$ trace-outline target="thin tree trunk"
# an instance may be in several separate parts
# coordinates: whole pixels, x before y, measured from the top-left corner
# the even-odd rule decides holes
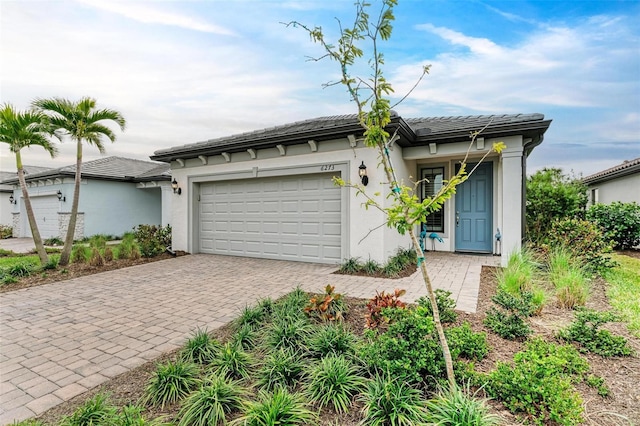
[[[71,212],[66,236],[63,249],[60,260],[59,265],[64,266],[68,265],[70,258],[71,251],[73,243],[78,211],[81,176],[82,152],[82,145],[81,140],[77,140],[77,156],[75,177],[74,192]]]
[[[424,253],[419,244],[414,228],[410,227],[408,231],[417,253],[419,267],[421,271],[425,285],[427,289],[429,298],[431,304],[435,326],[437,331],[445,362],[447,377],[451,391],[455,389],[455,378],[452,357],[440,318],[438,306],[432,284],[428,274],[426,263],[424,259]]]
[[[16,152],[16,158],[18,177],[22,193],[29,224],[36,249],[41,265],[46,265],[49,261],[37,224],[34,212],[30,200],[26,184],[20,152]]]
[[[435,295],[432,284],[429,277],[423,251],[421,248],[413,226],[408,226],[408,232],[417,254],[418,264],[421,271],[428,294],[432,309],[434,322],[437,332],[445,363],[448,382],[451,390],[455,390],[455,376],[453,368],[453,362],[448,344],[441,321]],[[386,148],[378,146],[382,159],[382,163],[389,181],[391,190],[395,192],[394,189],[398,184],[396,180],[392,163]],[[411,219],[405,211],[405,218],[407,223],[411,223]],[[395,200],[399,203],[403,203],[396,193]]]

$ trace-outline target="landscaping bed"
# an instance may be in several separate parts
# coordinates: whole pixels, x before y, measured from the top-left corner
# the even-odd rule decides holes
[[[605,325],[607,330],[627,338],[630,346],[635,352],[634,356],[605,358],[595,354],[581,354],[590,366],[589,373],[603,379],[610,392],[606,398],[599,395],[597,388],[588,386],[582,381],[575,382],[575,387],[582,396],[584,424],[603,425],[628,425],[640,423],[640,393],[637,385],[640,381],[640,340],[627,331],[625,324],[612,322]],[[64,403],[44,413],[38,418],[48,424],[58,424],[63,417],[70,415],[88,399],[99,393],[107,394],[112,403],[119,406],[139,401],[145,395],[145,389],[155,374],[157,365],[176,358],[179,351],[175,351],[115,378],[97,388]],[[485,332],[490,349],[485,358],[475,364],[475,371],[480,374],[487,373],[495,369],[497,362],[512,362],[515,354],[526,347],[522,340],[513,341],[504,339],[491,332],[483,323],[487,311],[492,304],[492,297],[496,294],[497,282],[495,276],[496,268],[483,267],[478,304],[478,312],[474,314],[458,313],[458,318],[452,327],[468,321],[475,332]],[[563,344],[556,336],[557,331],[570,324],[575,311],[560,308],[550,300],[539,315],[529,318],[534,335],[543,337],[546,341]],[[357,335],[361,335],[364,331],[367,300],[345,298],[348,307],[344,319],[347,328]],[[354,403],[347,414],[336,414],[327,407],[320,411],[320,425],[359,425],[363,405],[362,401]],[[610,309],[605,293],[605,281],[596,278],[592,283],[587,307],[598,310]],[[175,421],[181,404],[168,404],[164,409],[148,406],[143,413],[148,420],[163,416],[165,421]],[[493,411],[501,416],[504,424],[516,424],[526,416],[517,417],[506,409],[502,403],[494,400],[490,402]],[[236,331],[231,323],[209,334],[222,343],[230,339]],[[237,418],[240,414],[234,413],[228,419]]]

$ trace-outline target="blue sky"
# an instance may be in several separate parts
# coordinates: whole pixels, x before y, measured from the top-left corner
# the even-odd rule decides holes
[[[342,87],[322,88],[322,84],[338,77],[336,63],[307,61],[305,57],[323,54],[303,31],[280,24],[291,20],[322,26],[329,38],[337,36],[336,17],[348,24],[353,18],[353,0],[273,1],[133,1],[89,0],[15,1],[0,0],[0,101],[25,109],[33,98],[57,96],[75,99],[87,95],[97,98],[99,106],[117,109],[128,119],[128,127],[115,144],[107,146],[107,154],[147,159],[155,150],[319,116],[351,113],[355,111]],[[386,60],[386,75],[400,97],[412,86],[423,65],[431,64],[431,72],[406,102],[395,108],[403,117],[527,113],[539,112],[554,120],[543,142],[528,159],[529,172],[551,165],[587,175],[640,155],[640,1],[491,1],[399,0],[392,39],[382,46]],[[52,161],[36,147],[22,154],[27,164],[60,166],[73,163],[75,149],[66,141],[58,158]],[[15,170],[15,160],[5,147],[0,145],[1,170]],[[86,161],[101,156],[94,148],[86,148]]]

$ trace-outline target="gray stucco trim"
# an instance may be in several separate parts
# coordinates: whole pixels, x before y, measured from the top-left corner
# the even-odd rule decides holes
[[[261,130],[184,145],[156,151],[150,159],[165,162],[180,160],[194,159],[200,156],[211,156],[241,152],[251,149],[256,150],[276,147],[281,144],[285,146],[305,144],[310,140],[324,141],[330,139],[344,138],[350,135],[360,136],[364,133],[355,115],[323,117],[283,125]],[[544,119],[543,114],[516,114],[481,116],[421,118],[404,119],[394,112],[387,130],[391,133],[397,132],[399,139],[396,143],[403,147],[426,145],[431,142],[450,143],[469,140],[469,132],[483,130],[484,137],[501,137],[513,134],[521,134],[532,141],[534,147],[540,140],[552,121]]]

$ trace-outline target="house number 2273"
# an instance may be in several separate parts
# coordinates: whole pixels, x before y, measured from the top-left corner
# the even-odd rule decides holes
[[[329,164],[325,165],[322,165],[320,170],[323,171],[331,171],[335,170],[335,168],[333,164]]]

